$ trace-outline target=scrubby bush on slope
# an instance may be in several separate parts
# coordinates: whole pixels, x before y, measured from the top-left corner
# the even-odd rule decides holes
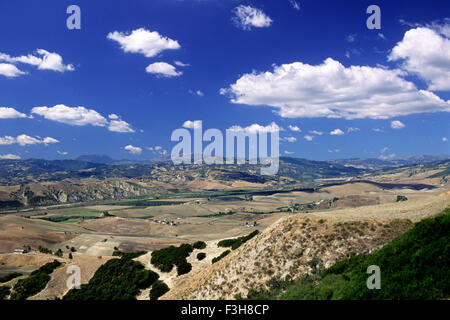
[[[227,239],[219,241],[218,244],[219,247],[231,247],[232,251],[236,249],[249,240],[256,236],[259,232],[260,231],[256,230],[249,234],[250,235],[240,237],[235,239]]]
[[[162,281],[161,280],[157,280],[152,286],[151,290],[150,291],[150,300],[156,300],[170,290],[168,286]]]
[[[88,284],[82,284],[80,289],[72,289],[64,296],[63,300],[134,300],[141,289],[149,288],[159,277],[157,273],[145,269],[141,263],[132,260],[136,254],[123,255],[121,259],[111,259],[99,268],[91,279]]]
[[[182,271],[187,270],[187,263],[186,259],[190,254],[193,250],[192,246],[188,244],[183,244],[178,247],[172,246],[155,251],[152,253],[151,262],[154,265],[163,272],[170,272],[175,264],[178,268],[181,264]]]
[[[10,299],[13,300],[24,300],[31,296],[35,295],[44,289],[50,279],[50,275],[57,267],[62,266],[60,262],[56,260],[55,260],[44,265],[40,268],[31,273],[27,278],[21,279],[16,283],[13,289]]]

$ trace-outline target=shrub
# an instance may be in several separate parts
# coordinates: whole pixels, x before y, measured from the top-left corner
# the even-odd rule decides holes
[[[14,272],[12,273],[10,273],[0,278],[0,283],[3,283],[8,282],[13,279],[23,275],[22,273]]]
[[[58,260],[53,260],[55,261],[46,264],[37,270],[33,271],[28,277],[24,279],[20,279],[15,285],[12,292],[10,299],[13,300],[24,300],[38,293],[44,289],[50,279],[50,274],[58,267],[62,265]]]
[[[254,231],[248,235],[233,239],[228,239],[222,240],[218,242],[218,247],[231,247],[232,251],[236,249],[249,240],[256,236],[259,232],[260,231],[256,230]]]
[[[206,243],[202,241],[198,241],[196,242],[191,246],[195,249],[205,249],[206,247]]]
[[[177,265],[177,272],[178,276],[189,273],[192,269],[192,265],[190,263],[186,262],[183,262]]]
[[[170,272],[173,268],[174,265],[178,266],[181,264],[185,264],[187,263],[186,259],[190,254],[193,250],[192,246],[188,244],[183,244],[178,247],[172,246],[155,251],[152,253],[151,262],[154,265],[163,272]]]
[[[230,253],[232,252],[229,250],[227,250],[225,251],[220,255],[219,256],[212,259],[212,263],[215,263],[219,261],[229,254]]]
[[[8,295],[9,297],[11,290],[10,292],[10,287],[6,286],[0,286],[0,301],[3,300],[5,300]]]
[[[151,290],[150,291],[150,300],[156,300],[160,297],[166,293],[170,290],[168,286],[162,281],[161,280],[157,280],[152,286]]]
[[[111,259],[99,268],[91,279],[88,284],[82,284],[80,289],[72,289],[62,298],[65,300],[135,300],[137,295],[141,289],[149,288],[159,278],[158,274],[150,270],[146,270],[142,264],[133,260],[132,255],[124,256],[120,259]]]
[[[197,254],[197,259],[200,261],[206,258],[206,254],[203,252],[201,252]]]
[[[52,250],[51,250],[47,248],[41,247],[43,246],[38,246],[38,251],[42,253],[51,254],[52,254]]]

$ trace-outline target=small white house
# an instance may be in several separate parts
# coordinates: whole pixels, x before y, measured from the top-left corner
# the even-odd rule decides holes
[[[14,253],[19,254],[24,254],[29,252],[29,249],[27,248],[22,248],[20,249],[16,249],[15,248]]]

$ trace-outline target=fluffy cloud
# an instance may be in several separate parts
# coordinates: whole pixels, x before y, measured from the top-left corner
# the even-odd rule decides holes
[[[146,72],[154,74],[165,77],[174,77],[182,75],[182,72],[178,72],[175,67],[167,63],[163,62],[156,62],[151,64],[146,67]]]
[[[281,131],[282,129],[274,122],[273,121],[270,125],[264,126],[257,124],[253,124],[249,126],[245,127],[243,127],[235,125],[229,128],[228,130],[235,131],[243,131],[251,133],[266,132],[270,133],[275,132]]]
[[[446,29],[444,25],[441,30],[442,34],[430,28],[424,27],[420,27],[410,30],[405,33],[403,38],[393,49],[388,58],[391,61],[403,61],[402,67],[409,72],[417,75],[427,81],[429,90],[450,90],[450,43],[449,34],[445,35],[446,30],[450,29],[450,24],[448,24]]]
[[[319,135],[319,136],[323,134],[323,132],[315,130],[311,130],[310,132],[309,130],[309,133],[317,135]]]
[[[403,79],[404,72],[399,70],[387,70],[379,67],[357,66],[346,67],[337,61],[329,58],[319,65],[312,65],[296,62],[279,66],[275,66],[273,72],[266,72],[245,74],[227,89],[221,90],[222,94],[227,93],[231,94],[231,103],[255,106],[260,105],[271,106],[278,109],[278,113],[283,117],[291,118],[300,117],[320,117],[354,119],[361,118],[383,119],[403,115],[439,111],[450,112],[450,101],[444,101],[430,91],[418,90],[414,84]]]
[[[5,160],[3,159],[12,160],[17,160],[21,159],[21,157],[17,155],[11,154],[6,154],[4,155],[0,155],[0,159]]]
[[[41,70],[49,70],[61,72],[70,71],[74,71],[74,66],[70,64],[66,66],[63,62],[62,56],[57,53],[48,51],[44,49],[37,49],[36,52],[38,56],[32,55],[30,54],[26,56],[13,57],[9,55],[4,53],[0,53],[0,61],[5,61],[11,63],[20,63],[32,65],[36,67]]]
[[[265,27],[269,27],[273,21],[272,19],[265,14],[262,10],[248,6],[240,5],[234,9],[234,15],[233,20],[236,26],[245,30],[249,30],[253,27],[257,27],[260,28]]]
[[[197,129],[201,127],[202,123],[203,122],[199,120],[193,121],[188,120],[184,122],[183,125],[184,128],[193,129]]]
[[[133,146],[132,145],[128,145],[123,148],[131,154],[136,155],[140,155],[142,152],[142,148]]]
[[[56,105],[52,107],[34,107],[31,111],[31,113],[41,115],[46,119],[71,125],[79,126],[92,125],[92,126],[105,127],[111,132],[126,133],[134,133],[135,131],[130,124],[122,120],[117,114],[111,114],[108,116],[109,122],[104,116],[92,109],[88,109],[82,106],[74,107],[70,107],[60,104],[62,105]]]
[[[15,66],[13,64],[1,63],[0,64],[0,75],[2,75],[11,78],[16,77],[21,75],[26,74],[26,73],[20,70]]]
[[[27,116],[26,114],[19,112],[13,108],[7,107],[0,107],[0,119],[4,119],[21,118],[26,118]]]
[[[340,129],[336,129],[332,131],[331,130],[330,135],[344,135],[344,132]]]
[[[297,126],[289,125],[288,128],[292,131],[297,132],[301,132],[301,129]]]
[[[283,140],[288,142],[292,143],[297,141],[297,138],[293,137],[287,137],[283,138]]]
[[[91,125],[104,127],[108,123],[107,119],[100,114],[96,111],[91,109],[88,109],[82,106],[74,107],[70,107],[60,104],[49,108],[45,106],[41,107],[34,107],[31,112],[42,116],[46,119],[55,121],[71,125],[80,126]]]
[[[127,133],[134,133],[135,131],[131,126],[130,124],[122,120],[113,120],[109,122],[108,130],[112,132]]]
[[[10,136],[0,137],[0,145],[8,145],[17,144],[21,146],[33,145],[40,144],[48,145],[49,144],[59,143],[60,142],[56,139],[49,137],[42,139],[38,137],[32,137],[25,134],[21,134],[23,135],[20,135],[15,138]]]
[[[398,120],[395,120],[391,122],[391,128],[394,129],[401,129],[405,127],[405,126],[402,122]]]
[[[295,153],[293,152],[291,152],[286,150],[286,151],[283,152],[287,155],[291,155]]]
[[[305,134],[304,139],[308,141],[312,141],[314,138],[315,137],[310,135],[306,135]]]
[[[57,154],[65,156],[66,155],[68,155],[68,152],[62,151],[57,150]]]
[[[447,142],[448,141],[447,137],[443,137],[442,140],[443,142]]]
[[[180,48],[178,41],[165,37],[161,36],[158,32],[146,30],[145,28],[140,28],[128,33],[115,31],[108,34],[106,38],[118,42],[124,52],[139,53],[144,55],[147,57],[153,57],[165,50],[171,50]]]

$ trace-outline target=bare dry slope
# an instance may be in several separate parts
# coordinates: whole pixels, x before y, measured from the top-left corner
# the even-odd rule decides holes
[[[397,236],[407,231],[413,224],[407,220],[393,220],[389,222],[381,223],[374,221],[355,221],[337,222],[331,219],[325,221],[314,217],[309,218],[304,215],[296,215],[282,220],[242,246],[220,261],[194,275],[166,294],[163,299],[233,299],[235,294],[240,293],[245,296],[250,288],[262,287],[274,275],[288,276],[296,278],[313,270],[315,260],[318,268],[329,267],[336,261],[351,255],[369,251],[387,243]]]

